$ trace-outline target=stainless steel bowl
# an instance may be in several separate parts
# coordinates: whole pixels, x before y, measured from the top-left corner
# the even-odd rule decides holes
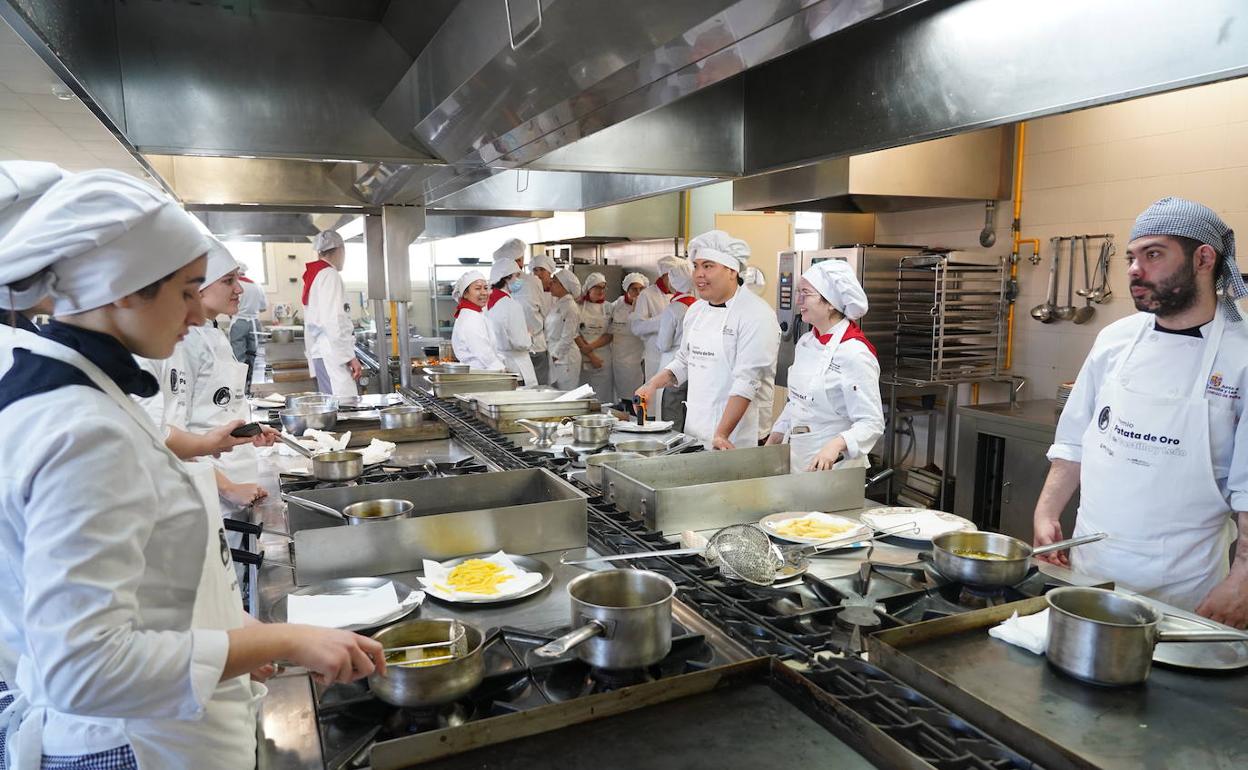
[[[279,417],[284,430],[295,437],[302,436],[308,427],[306,419],[306,412],[295,409],[284,409],[279,411]]]
[[[414,504],[410,501],[398,499],[377,499],[354,503],[343,508],[341,512],[349,525],[357,525],[401,518],[405,518],[411,514],[414,509]],[[323,457],[319,454],[317,458]]]
[[[478,628],[460,621],[464,631],[467,654],[441,664],[422,667],[388,665],[385,675],[374,673],[368,677],[370,690],[382,700],[393,705],[403,707],[423,707],[440,705],[460,700],[479,685],[484,675],[483,647],[484,635]],[[453,621],[444,619],[416,619],[397,623],[374,633],[373,638],[388,648],[445,641],[451,638]]]
[[[394,430],[416,428],[420,427],[423,423],[426,411],[416,406],[397,406],[380,410],[379,414],[380,428],[384,430]]]
[[[270,331],[270,336],[269,340],[274,343],[283,344],[293,343],[294,339],[294,331],[290,329],[275,329]]]
[[[298,399],[313,397],[322,397],[325,395],[318,392],[305,392],[288,393],[285,397],[285,407],[288,409],[293,408]]]
[[[336,411],[340,405],[340,399],[335,396],[319,393],[306,393],[287,398],[287,408],[294,408],[305,407],[312,408],[331,408]]]

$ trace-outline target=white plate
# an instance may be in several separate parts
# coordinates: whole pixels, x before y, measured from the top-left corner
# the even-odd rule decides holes
[[[674,424],[673,421],[658,420],[656,421],[647,421],[644,425],[640,425],[634,422],[621,420],[612,428],[616,431],[631,433],[659,433],[671,430]]]
[[[836,541],[844,540],[844,545],[848,547],[854,543],[856,538],[869,536],[871,532],[870,528],[860,522],[841,516],[819,512],[801,512],[792,511],[771,514],[762,518],[759,523],[769,535],[777,539],[796,544],[810,544],[824,542],[820,539],[800,537],[780,533],[778,529],[784,522],[816,514],[819,519],[831,524],[849,525],[853,528],[841,535],[836,536]]]
[[[553,569],[543,561],[527,556],[505,554],[515,566],[525,572],[537,572],[542,579],[536,584],[518,592],[470,599],[447,596],[432,586],[423,586],[426,595],[444,603],[469,605],[478,604],[494,604],[514,601],[531,596],[545,589],[553,580]],[[450,569],[467,560],[484,556],[489,554],[478,554],[455,558],[441,563],[443,567]]]
[[[878,530],[896,527],[912,522],[919,523],[919,532],[888,536],[899,539],[925,543],[930,543],[932,538],[940,534],[957,531],[972,532],[977,531],[976,525],[971,521],[947,512],[911,507],[885,507],[864,511],[861,516],[862,521]]]

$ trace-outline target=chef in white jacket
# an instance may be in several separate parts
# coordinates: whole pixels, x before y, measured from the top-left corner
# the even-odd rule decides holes
[[[696,303],[697,297],[692,294],[694,288],[692,271],[687,261],[681,259],[678,264],[672,265],[666,275],[668,284],[673,291],[670,301],[659,316],[659,330],[655,338],[656,344],[660,352],[660,368],[665,367],[674,359],[682,344],[684,322],[688,309]],[[661,419],[673,421],[673,430],[683,431],[685,423],[685,402],[687,395],[687,383],[681,385],[664,387],[657,393],[661,408]]]
[[[0,161],[0,238],[11,229],[42,194],[67,174],[64,170],[52,163],[29,161]],[[35,293],[39,296],[32,296],[22,290],[26,287],[12,286],[0,294],[0,327],[6,325],[32,332],[38,331],[30,318],[35,315],[50,312],[50,302],[39,289]],[[12,360],[7,353],[0,349],[0,375],[7,371]]]
[[[52,299],[55,320],[37,334],[21,331],[0,335],[0,345],[12,351],[15,364],[0,380],[0,637],[18,656],[13,670],[0,671],[15,696],[0,716],[0,748],[10,769],[27,770],[49,765],[88,768],[249,768],[255,764],[255,701],[264,688],[253,688],[247,674],[281,657],[309,667],[325,680],[350,681],[384,665],[380,644],[347,632],[301,626],[246,623],[219,521],[208,514],[211,483],[167,450],[163,435],[129,395],[154,395],[158,384],[134,362],[134,356],[165,358],[191,325],[204,321],[199,295],[208,244],[190,216],[166,195],[121,172],[98,171],[71,175],[48,191],[0,242],[0,293],[15,285],[38,286]]]
[[[510,292],[514,300],[519,303],[524,312],[526,326],[531,340],[530,349],[530,359],[537,382],[546,384],[549,376],[547,346],[544,330],[545,315],[550,305],[541,276],[528,277],[524,275],[524,260],[528,250],[527,244],[520,239],[512,238],[504,242],[493,254],[494,263],[508,259],[515,263],[519,276]]]
[[[486,276],[479,271],[471,270],[461,274],[454,287],[451,296],[458,302],[454,314],[455,319],[452,334],[452,346],[457,360],[479,370],[505,370],[506,365],[495,348],[484,312],[490,294]]]
[[[609,401],[615,398],[612,357],[612,335],[610,331],[610,306],[606,304],[606,279],[602,273],[594,272],[585,277],[581,299],[581,332],[578,341],[582,356],[581,384],[590,385],[599,399]]]
[[[788,369],[788,400],[766,443],[789,442],[791,471],[795,473],[839,467],[867,467],[867,454],[883,433],[884,424],[879,385],[880,370],[874,348],[856,323],[868,310],[868,300],[850,265],[842,260],[827,260],[813,265],[800,277],[797,288],[797,302],[803,321],[812,327],[796,344],[794,362]]]
[[[609,327],[612,337],[612,354],[613,382],[617,399],[631,398],[636,389],[644,383],[644,341],[631,331],[632,316],[637,310],[637,299],[641,292],[649,286],[649,280],[641,273],[634,272],[626,275],[622,281],[622,295],[611,305],[611,321]]]
[[[363,369],[355,354],[353,325],[346,304],[345,289],[340,272],[345,264],[346,252],[342,237],[334,230],[319,232],[312,243],[319,258],[306,264],[303,276],[303,289],[305,349],[321,392],[341,397],[359,395],[357,382]]]
[[[715,229],[692,240],[689,246],[695,285],[700,298],[686,314],[682,345],[672,361],[636,393],[653,403],[656,389],[688,381],[685,432],[702,440],[711,449],[724,449],[757,446],[759,427],[756,401],[768,382],[773,384],[781,335],[774,311],[765,301],[743,287],[740,275],[751,253],[747,242]]]
[[[581,295],[581,284],[578,277],[570,270],[563,269],[556,272],[550,286],[550,292],[556,303],[546,317],[546,334],[551,363],[551,385],[560,390],[574,390],[577,386],[581,371],[582,356],[576,340],[580,335],[581,312],[575,298]]]
[[[485,315],[496,352],[506,365],[507,371],[521,375],[526,387],[538,384],[530,353],[532,342],[522,305],[511,294],[523,288],[519,270],[513,259],[500,259],[492,264],[489,279],[491,290],[487,303]]]
[[[758,397],[759,425],[760,432],[759,439],[760,444],[764,442],[772,431],[775,393],[774,392],[774,382],[767,382]],[[766,291],[766,281],[762,271],[757,266],[748,265],[742,274],[743,285],[758,296],[763,297]]]
[[[1073,569],[1233,626],[1248,627],[1248,420],[1244,415],[1248,383],[1248,329],[1235,302],[1248,294],[1237,266],[1234,233],[1216,213],[1199,203],[1167,197],[1147,208],[1134,223],[1126,250],[1131,296],[1139,312],[1108,325],[1096,338],[1060,417],[1049,457],[1052,464],[1033,515],[1036,545],[1062,540],[1061,513],[1077,488],[1081,494],[1073,535],[1107,532],[1107,539],[1070,550],[1068,558]],[[1234,564],[1227,566],[1232,543],[1235,548]]]
[[[658,332],[660,315],[669,302],[675,291],[670,284],[669,270],[678,265],[688,265],[688,261],[678,256],[667,256],[660,259],[658,263],[660,274],[654,283],[642,290],[637,299],[637,305],[630,322],[631,331],[644,342],[644,376],[646,381],[654,377],[660,369],[660,350],[655,339]]]

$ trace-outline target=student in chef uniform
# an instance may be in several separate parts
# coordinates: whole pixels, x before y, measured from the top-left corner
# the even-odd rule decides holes
[[[350,315],[346,307],[345,290],[340,273],[345,263],[346,252],[343,240],[335,230],[319,232],[312,243],[319,258],[306,264],[303,276],[303,289],[305,348],[316,378],[320,392],[337,396],[359,396],[356,382],[362,374],[362,367],[354,352],[354,332]]]
[[[659,317],[659,330],[655,338],[656,344],[660,352],[660,368],[665,367],[674,359],[681,346],[684,322],[688,309],[696,303],[697,299],[693,294],[693,274],[687,261],[680,260],[678,264],[671,265],[666,275],[668,284],[674,293]],[[687,383],[677,386],[671,385],[658,390],[662,419],[673,421],[673,430],[683,431],[685,423],[685,402],[687,395]]]
[[[1243,410],[1248,387],[1248,330],[1236,302],[1247,294],[1236,260],[1234,233],[1212,209],[1180,198],[1164,198],[1146,209],[1134,223],[1126,252],[1131,295],[1139,312],[1108,325],[1096,338],[1059,420],[1054,443],[1048,454],[1052,464],[1034,513],[1035,543],[1040,546],[1063,539],[1060,515],[1077,488],[1081,499],[1073,535],[1107,532],[1107,538],[1063,554],[1075,571],[1104,579],[1178,607],[1238,627],[1248,626],[1248,423]],[[1235,562],[1228,570],[1228,553],[1235,539],[1234,512],[1239,524]]]
[[[634,335],[642,339],[644,346],[644,380],[647,381],[655,376],[660,368],[661,350],[656,340],[659,328],[659,317],[675,292],[670,283],[669,271],[676,265],[688,265],[687,260],[677,256],[667,256],[660,259],[658,263],[660,274],[654,283],[644,288],[638,296],[636,307],[631,317],[630,328]],[[656,419],[672,419],[661,415],[657,404],[653,407]]]
[[[11,229],[38,198],[68,173],[54,164],[29,161],[0,161],[0,238]],[[0,295],[0,326],[6,325],[32,332],[38,331],[31,319],[36,315],[49,313],[51,305],[40,289],[36,292],[39,296],[30,295],[24,286],[12,286]],[[12,358],[0,349],[0,376],[8,370]]]
[[[264,291],[247,276],[245,267],[239,266],[239,279],[243,292],[239,300],[238,309],[232,321],[229,331],[229,338],[235,358],[247,365],[247,391],[249,395],[254,362],[258,352],[259,314],[268,309]]]
[[[682,345],[674,359],[636,393],[653,402],[656,389],[688,381],[685,432],[702,440],[712,450],[757,446],[758,428],[757,398],[768,382],[774,383],[780,333],[774,311],[765,301],[742,287],[741,273],[750,254],[748,243],[715,229],[692,240],[689,247],[699,299],[686,314]]]
[[[347,632],[303,626],[246,623],[219,519],[210,519],[211,479],[167,451],[163,436],[129,395],[156,393],[158,384],[134,362],[134,356],[166,357],[189,326],[204,321],[199,295],[208,243],[191,218],[171,198],[123,173],[98,171],[69,176],[47,192],[0,242],[0,294],[16,283],[38,284],[53,301],[54,321],[37,334],[15,330],[0,336],[16,363],[0,381],[0,530],[0,640],[18,655],[15,666],[1,672],[7,688],[19,691],[0,720],[0,742],[10,768],[37,768],[43,763],[84,768],[249,768],[255,763],[255,702],[263,691],[247,675],[279,657],[307,666],[325,680],[351,681],[383,666],[381,644]]]
[[[462,274],[457,281],[451,295],[458,302],[454,314],[455,319],[452,335],[452,345],[457,361],[467,364],[473,369],[502,371],[507,367],[496,351],[484,312],[490,294],[485,275],[478,271],[472,270]]]
[[[525,386],[538,385],[530,353],[532,343],[522,306],[511,294],[523,287],[519,271],[514,260],[503,258],[492,263],[489,280],[491,287],[485,314],[495,350],[510,372],[521,375]]]
[[[583,284],[584,291],[581,297],[581,332],[578,343],[583,357],[580,382],[591,386],[599,399],[606,401],[614,398],[615,392],[614,388],[609,306],[605,303],[606,291],[606,280],[603,274],[595,272],[587,276]]]
[[[546,317],[546,334],[551,361],[551,385],[561,390],[574,390],[577,386],[581,371],[582,356],[576,339],[580,336],[581,310],[575,299],[582,292],[580,280],[571,270],[563,269],[556,272],[550,286],[550,291],[556,303]]]
[[[547,383],[549,376],[549,369],[547,351],[547,344],[544,333],[545,316],[549,305],[541,278],[529,278],[524,276],[524,260],[528,250],[527,244],[521,240],[513,238],[504,242],[493,254],[494,263],[504,260],[509,260],[515,263],[519,275],[514,281],[510,293],[523,309],[526,327],[531,340],[530,349],[530,359],[537,383]]]
[[[623,295],[611,305],[611,322],[609,327],[612,337],[612,361],[614,386],[616,394],[613,400],[631,398],[636,389],[644,383],[644,341],[631,331],[631,319],[637,308],[637,298],[642,291],[649,286],[649,281],[643,274],[634,272],[625,276],[622,282]]]
[[[760,444],[764,443],[772,431],[774,406],[774,382],[766,382],[758,397],[759,425],[760,433],[759,440]],[[750,265],[742,272],[743,285],[761,298],[765,294],[766,286],[765,278],[762,272],[758,267]]]
[[[789,441],[791,472],[801,472],[839,467],[867,467],[867,454],[883,433],[884,424],[879,385],[880,370],[874,348],[856,323],[868,310],[867,298],[851,267],[843,260],[828,260],[815,264],[802,275],[797,286],[797,301],[802,320],[813,327],[796,342],[794,362],[788,369],[788,400],[767,441],[768,445]]]

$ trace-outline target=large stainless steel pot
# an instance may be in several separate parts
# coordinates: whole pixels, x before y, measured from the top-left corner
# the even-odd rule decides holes
[[[932,562],[936,569],[948,579],[980,587],[999,587],[1015,585],[1025,578],[1030,568],[1032,556],[1068,548],[1104,539],[1107,535],[1099,533],[1062,541],[1034,549],[1024,541],[1002,534],[987,532],[950,532],[932,538]],[[979,558],[958,554],[959,551],[988,553],[1000,558]]]
[[[581,660],[594,667],[608,669],[628,669],[644,667],[662,660],[671,650],[671,604],[676,585],[669,579],[655,572],[631,569],[619,569],[587,573],[572,580],[567,588],[571,603],[571,622],[577,629],[534,651],[540,657],[557,658],[574,649]]]
[[[1150,673],[1154,647],[1158,643],[1248,641],[1248,633],[1226,630],[1170,632],[1158,630],[1164,614],[1153,605],[1142,599],[1103,589],[1070,586],[1055,589],[1045,595],[1050,609],[1048,621],[1049,638],[1046,655],[1050,664],[1073,677],[1099,685],[1120,686],[1143,683]]]
[[[572,417],[572,430],[574,443],[579,446],[590,447],[600,447],[607,444],[616,421],[612,416],[598,414],[589,414]]]
[[[384,674],[373,673],[367,678],[371,691],[385,702],[402,707],[425,707],[446,704],[463,698],[480,684],[484,674],[483,648],[485,635],[475,627],[459,620],[464,632],[467,653],[450,661],[430,666],[410,666],[388,665]],[[372,636],[387,648],[391,648],[444,641],[451,638],[453,621],[442,619],[419,619],[400,622],[379,631]]]
[[[640,453],[618,452],[603,452],[587,456],[584,461],[588,482],[601,489],[605,488],[605,480],[604,467],[610,464],[623,461],[644,458]]]
[[[379,413],[379,425],[382,430],[394,430],[419,428],[423,424],[425,413],[420,407],[404,405],[381,409]]]

